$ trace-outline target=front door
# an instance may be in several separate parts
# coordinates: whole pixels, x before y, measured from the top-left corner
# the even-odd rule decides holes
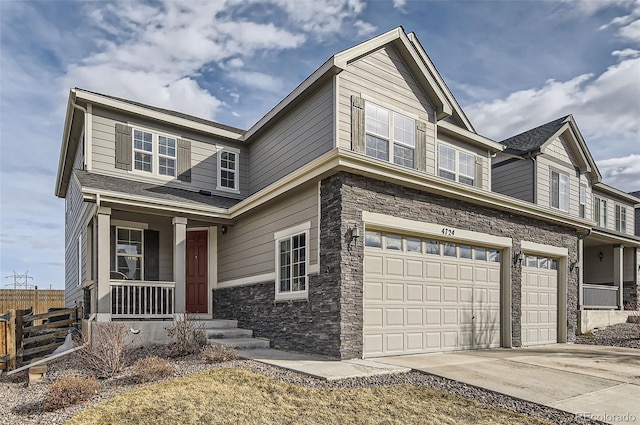
[[[204,231],[187,231],[186,262],[186,311],[190,313],[208,313],[207,303],[208,297],[208,252],[207,247],[208,233],[205,229]]]

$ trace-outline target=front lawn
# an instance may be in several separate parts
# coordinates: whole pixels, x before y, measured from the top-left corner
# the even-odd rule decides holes
[[[452,393],[435,390],[424,386],[394,385],[363,388],[309,388],[280,381],[237,368],[224,368],[205,371],[122,394],[83,410],[66,423],[70,425],[149,424],[181,425],[194,424],[323,424],[327,423],[346,424],[391,423],[407,424],[430,423],[448,424],[471,423],[500,424],[533,424],[546,423],[537,419],[466,399]]]

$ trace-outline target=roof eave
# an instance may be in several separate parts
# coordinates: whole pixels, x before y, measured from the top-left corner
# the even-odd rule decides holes
[[[593,185],[593,187],[595,190],[603,192],[611,196],[614,196],[620,199],[622,199],[634,205],[634,207],[640,207],[640,201],[634,196],[615,188],[601,182],[598,182]]]
[[[476,133],[472,132],[445,121],[437,122],[438,130],[448,134],[457,136],[476,145],[487,149],[493,152],[501,152],[505,150],[505,146],[488,138],[481,136]]]
[[[55,195],[60,198],[64,198],[66,195],[66,187],[62,187],[63,177],[66,171],[67,165],[67,154],[69,138],[73,119],[75,96],[75,90],[70,90],[65,118],[65,123],[63,129],[62,139],[55,187]]]

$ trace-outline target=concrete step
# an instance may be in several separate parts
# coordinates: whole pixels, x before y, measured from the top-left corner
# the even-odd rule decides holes
[[[209,339],[208,342],[210,344],[215,344],[227,346],[239,349],[269,348],[271,342],[267,339],[251,338],[223,338],[221,339]]]
[[[218,339],[241,338],[253,338],[253,331],[248,329],[232,328],[222,328],[220,329],[206,329],[205,332],[207,339]]]
[[[198,326],[202,326],[205,329],[222,329],[237,328],[237,320],[217,319],[211,320],[199,320],[195,321]]]

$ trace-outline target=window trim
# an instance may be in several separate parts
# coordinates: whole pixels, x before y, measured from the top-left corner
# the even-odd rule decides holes
[[[140,257],[140,279],[125,279],[127,280],[136,282],[137,281],[144,281],[144,237],[145,229],[143,228],[123,226],[115,226],[115,254],[115,271],[119,271],[118,268],[118,259],[119,255],[118,250],[118,230],[120,229],[133,230],[141,232],[141,251],[139,255],[132,254],[128,254],[125,256],[131,256]]]
[[[477,159],[477,155],[472,152],[442,141],[438,141],[437,152],[437,177],[441,178],[468,186],[475,187],[477,180],[476,169]],[[472,157],[474,161],[474,176],[469,176],[460,172],[460,155],[461,153]],[[442,167],[441,160],[441,148],[443,146],[454,151],[454,171]],[[450,179],[440,175],[441,171],[454,174],[454,178]],[[460,181],[460,177],[472,180],[472,184]]]
[[[586,186],[580,184],[579,189],[579,217],[582,218],[586,218]]]
[[[569,212],[570,196],[570,182],[569,175],[558,170],[550,169],[550,186],[549,190],[550,200],[549,204],[551,208],[554,208],[564,212]],[[558,206],[553,205],[555,200],[554,195],[554,188],[553,175],[554,173],[558,175],[558,187],[557,191],[558,195]],[[564,196],[562,190],[561,191],[563,178],[566,182]],[[563,208],[563,201],[564,201],[566,208]]]
[[[216,153],[217,159],[217,171],[216,190],[240,194],[239,185],[239,173],[240,153],[239,149],[227,147],[223,147]],[[235,163],[234,165],[235,169],[233,170],[226,168],[224,169],[228,171],[233,171],[235,174],[234,184],[234,188],[225,187],[221,185],[222,165],[221,166],[222,158],[222,152],[233,153],[236,157]]]
[[[82,280],[83,282],[82,276],[83,272],[82,263],[82,234],[81,232],[78,236],[77,241],[78,241],[77,248],[77,259],[78,263],[77,270],[78,274],[77,281],[77,286],[80,287],[82,286]]]
[[[391,163],[391,164],[411,169],[416,169],[417,160],[416,155],[416,135],[417,119],[405,113],[399,112],[389,107],[368,99],[364,98],[365,104],[365,128],[364,135],[365,155],[368,157]],[[384,135],[367,129],[367,112],[366,114],[367,105],[372,105],[387,111],[388,119],[387,125],[388,127],[388,134]],[[395,129],[396,119],[396,115],[404,118],[413,121],[413,146],[396,139]],[[386,160],[374,157],[366,154],[367,146],[367,134],[379,139],[387,141],[388,155],[388,159]],[[413,153],[413,162],[410,167],[406,165],[395,163],[394,148],[396,144],[403,148],[410,149]]]
[[[622,233],[626,233],[627,229],[626,222],[627,224],[626,210],[626,206],[615,202],[615,230]],[[621,226],[624,225],[624,228]]]
[[[606,228],[607,224],[607,200],[598,196],[594,196],[594,207],[593,212],[594,220],[597,226],[604,228]]]
[[[178,141],[180,137],[177,135],[150,129],[136,124],[128,123],[131,128],[131,168],[130,172],[135,174],[168,180],[177,180],[178,172]],[[134,135],[136,130],[147,133],[152,134],[152,152],[141,149],[135,149],[135,139]],[[135,168],[135,156],[136,152],[145,152],[152,155],[151,166],[151,171],[140,170]],[[175,156],[172,157],[168,155],[160,154],[159,143],[160,136],[174,140],[175,144]],[[160,174],[160,157],[171,159],[174,161],[174,175]]]
[[[310,242],[309,237],[311,225],[310,220],[293,227],[282,230],[274,233],[275,280],[275,301],[303,299],[308,300],[309,280],[309,276]],[[280,292],[280,242],[302,234],[305,234],[305,257],[304,261],[305,267],[305,289],[301,291],[292,291]]]

